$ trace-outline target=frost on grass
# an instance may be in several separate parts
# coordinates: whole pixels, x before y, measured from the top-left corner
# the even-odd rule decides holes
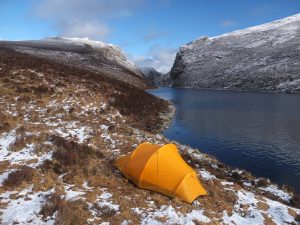
[[[14,130],[10,131],[9,133],[5,133],[0,139],[0,158],[2,159],[9,154],[9,152],[8,150],[10,145],[14,143],[16,139],[16,131]]]
[[[72,137],[77,139],[78,141],[78,143],[83,143],[93,136],[90,134],[92,133],[91,129],[87,127],[83,126],[79,126],[76,122],[72,122],[63,127],[58,127],[60,128],[55,129],[55,132],[59,134],[62,137]]]
[[[205,170],[200,170],[199,172],[202,178],[206,180],[210,180],[217,179],[216,177],[209,172]]]
[[[268,199],[266,199],[266,202],[269,206],[268,212],[272,219],[276,224],[297,224],[294,217],[290,215],[288,211],[289,207],[288,207],[281,203]],[[300,214],[300,210],[295,210],[299,213],[297,214]]]
[[[38,162],[27,164],[32,167],[36,167],[40,165],[46,160],[50,160],[52,157],[52,152],[50,152],[42,154],[36,154],[35,149],[35,145],[33,144],[27,144],[24,148],[19,151],[9,151],[8,148],[10,144],[14,143],[15,137],[11,136],[8,136],[8,140],[5,144],[9,143],[9,145],[5,146],[0,153],[0,155],[2,158],[2,160],[9,160],[12,165],[15,164],[23,164],[27,162],[28,161],[35,160]]]
[[[11,170],[4,171],[1,175],[0,173],[0,187],[4,181],[5,180],[9,177],[8,176],[10,173],[15,171],[15,169],[11,169]]]
[[[80,190],[74,190],[72,189],[72,185],[65,185],[64,190],[65,188],[65,199],[68,200],[75,200],[81,198],[81,196],[85,194],[86,193]]]
[[[285,205],[279,202],[268,199],[263,197],[262,199],[258,200],[255,194],[251,192],[244,190],[239,190],[241,191],[236,191],[236,195],[238,199],[234,207],[234,212],[230,215],[225,210],[223,213],[223,221],[225,224],[248,225],[246,224],[253,225],[251,224],[261,225],[265,225],[265,215],[270,219],[277,224],[289,224],[296,223],[295,218],[289,214],[289,209],[291,209],[297,213],[300,213],[300,210]],[[264,204],[268,207],[267,211],[260,209],[258,202],[259,203]]]
[[[199,223],[208,223],[212,221],[209,218],[204,215],[204,211],[202,210],[192,210],[191,212],[184,214],[181,213],[176,211],[172,206],[163,205],[158,209],[144,209],[134,208],[133,211],[137,214],[141,216],[141,224],[145,225],[150,224],[160,225],[167,224],[181,224],[185,225],[187,224],[192,225],[196,221]]]
[[[107,207],[112,210],[117,211],[115,212],[119,211],[119,205],[113,203],[111,199],[113,195],[111,193],[107,192],[106,193],[106,189],[103,189],[103,193],[97,198],[97,203],[99,207]]]
[[[0,194],[0,200],[1,204],[7,204],[6,208],[0,209],[2,222],[2,224],[23,224],[23,225],[27,224],[36,225],[45,224],[50,225],[54,224],[54,220],[50,218],[46,221],[44,221],[39,213],[42,205],[45,201],[45,197],[53,191],[52,189],[46,192],[32,192],[32,188],[27,188],[18,193],[18,192],[7,192]],[[10,195],[19,193],[18,194],[18,198],[10,199]]]
[[[260,189],[266,192],[268,192],[272,194],[286,202],[289,202],[292,197],[288,193],[284,191],[279,189],[277,186],[273,185],[270,185],[266,187],[260,187]]]
[[[116,204],[113,203],[112,199],[113,195],[106,191],[108,190],[106,188],[100,189],[102,190],[102,194],[101,195],[97,197],[95,204],[88,203],[89,207],[89,210],[93,218],[90,219],[90,221],[95,221],[93,220],[101,218],[104,219],[104,220],[109,218],[112,216],[120,213],[120,206]],[[104,224],[106,223],[110,224],[107,222],[103,222]]]

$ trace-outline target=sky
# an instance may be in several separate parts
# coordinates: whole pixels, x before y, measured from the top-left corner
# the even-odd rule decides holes
[[[202,36],[215,36],[232,31],[257,25],[300,13],[300,0],[184,0],[56,0],[0,0],[0,40],[35,40],[53,36],[76,37],[86,37],[120,46],[129,58],[141,67],[150,66],[164,73],[170,70],[179,47]]]

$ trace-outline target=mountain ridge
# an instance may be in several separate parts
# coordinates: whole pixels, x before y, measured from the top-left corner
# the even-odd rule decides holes
[[[202,37],[181,47],[177,55],[171,71],[172,85],[178,87],[241,90],[279,92],[296,93],[300,93],[300,64],[298,59],[300,58],[299,45],[300,41],[300,13],[296,15],[269,23],[241,30],[228,33],[211,38],[207,37]]]
[[[75,38],[53,37],[40,40],[18,41],[0,41],[0,46],[12,49],[18,52],[53,60],[67,64],[72,64],[78,67],[83,67],[108,76],[113,76],[113,77],[142,89],[151,87],[151,83],[143,78],[142,74],[136,66],[130,61],[126,57],[122,50],[118,46],[110,44],[106,44],[102,42],[89,40],[88,38]]]

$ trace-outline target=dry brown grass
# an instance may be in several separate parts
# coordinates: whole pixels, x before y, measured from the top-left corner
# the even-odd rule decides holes
[[[60,209],[64,203],[64,201],[58,193],[55,192],[47,196],[46,202],[42,205],[40,213],[43,217],[45,219],[54,215],[54,213]]]
[[[23,181],[30,182],[31,182],[34,175],[34,170],[30,167],[26,166],[22,166],[22,167],[18,169],[15,171],[11,172],[5,180],[4,179],[3,185],[7,187],[17,187],[22,184]]]
[[[106,220],[110,218],[116,214],[118,212],[112,208],[111,208],[108,206],[99,206],[96,202],[93,206],[93,209],[97,212],[97,216],[103,219],[104,220]]]
[[[88,206],[84,201],[80,200],[75,200],[77,201],[64,201],[60,206],[58,210],[57,215],[55,219],[55,224],[60,225],[86,225],[87,223],[87,219],[90,218],[90,213],[88,207]]]
[[[290,201],[291,206],[298,208],[300,208],[300,195],[299,195],[295,193]]]
[[[60,194],[59,194],[55,192],[52,194],[50,194],[47,198],[46,202],[42,205],[40,213],[43,217],[45,220],[49,217],[52,217],[57,211],[57,215],[55,219],[55,224],[60,225],[81,225],[86,224],[88,219],[90,215],[87,204],[83,201],[81,200],[71,201],[67,201],[62,198],[61,198]]]
[[[50,139],[57,147],[56,151],[53,153],[53,157],[55,161],[53,167],[55,172],[58,173],[64,173],[68,171],[70,167],[74,166],[79,167],[84,165],[88,165],[88,160],[92,158],[101,158],[104,156],[101,152],[94,149],[90,147],[85,144],[79,144],[73,141],[65,140],[67,139],[57,136],[52,136]],[[42,166],[45,168],[49,167],[49,162],[47,161],[45,165]]]

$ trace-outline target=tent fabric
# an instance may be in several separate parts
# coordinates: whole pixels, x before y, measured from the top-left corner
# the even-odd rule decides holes
[[[122,172],[125,177],[141,188],[152,190],[166,195],[172,197],[177,197],[189,203],[193,202],[198,196],[207,195],[207,193],[200,183],[194,170],[189,166],[187,164],[180,155],[177,148],[174,144],[167,144],[163,146],[149,143],[142,143],[130,154],[120,157],[116,162],[116,167]]]

